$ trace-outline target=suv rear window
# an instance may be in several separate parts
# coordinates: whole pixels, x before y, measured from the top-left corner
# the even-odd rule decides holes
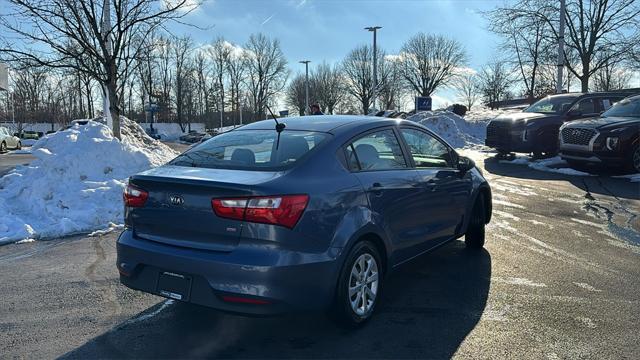
[[[169,163],[170,165],[194,167],[239,169],[246,170],[278,170],[286,168],[297,162],[314,149],[329,136],[325,133],[285,130],[281,133],[278,146],[278,133],[274,130],[236,130],[216,136],[200,144],[180,155]]]

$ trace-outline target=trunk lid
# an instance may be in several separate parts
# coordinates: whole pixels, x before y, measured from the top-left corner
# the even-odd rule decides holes
[[[145,206],[138,208],[129,208],[127,212],[127,224],[132,227],[136,236],[145,239],[177,246],[227,252],[232,251],[238,244],[243,222],[238,220],[227,219],[216,216],[212,208],[211,200],[215,198],[248,196],[254,194],[256,186],[276,178],[282,174],[277,172],[199,168],[172,166],[163,166],[131,177],[130,182],[149,193]]]

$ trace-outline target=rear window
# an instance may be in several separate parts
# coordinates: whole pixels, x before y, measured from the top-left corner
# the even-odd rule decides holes
[[[281,133],[278,145],[278,133],[274,130],[236,130],[216,136],[198,145],[177,157],[168,164],[172,165],[192,167],[240,169],[247,170],[278,170],[286,168],[299,161],[329,137],[325,133],[285,130]]]

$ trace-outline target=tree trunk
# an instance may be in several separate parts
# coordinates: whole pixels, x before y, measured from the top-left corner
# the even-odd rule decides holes
[[[120,110],[118,106],[119,100],[118,102],[117,87],[116,83],[112,77],[106,82],[105,86],[107,90],[107,95],[109,102],[109,110],[111,117],[113,125],[113,129],[112,129],[114,137],[115,137],[121,140],[120,123],[119,114],[120,116]]]

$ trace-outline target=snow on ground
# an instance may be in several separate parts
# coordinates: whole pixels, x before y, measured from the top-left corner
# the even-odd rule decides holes
[[[130,175],[163,164],[178,154],[165,145],[147,136],[142,128],[133,122],[122,118],[122,142],[113,137],[110,128],[97,122],[91,122],[86,125],[76,125],[69,129],[55,133],[41,139],[32,146],[32,154],[36,159],[27,166],[20,166],[0,179],[0,244],[29,239],[42,239],[112,228],[123,222],[122,191]]]
[[[32,153],[31,149],[26,149],[24,148],[20,150],[15,150],[8,152],[11,154],[30,154]]]
[[[528,156],[517,155],[514,160],[500,160],[499,163],[522,165],[526,165],[530,168],[541,171],[568,175],[581,176],[590,176],[591,174],[573,169],[568,167],[567,162],[563,160],[558,156],[551,158],[535,160]]]
[[[465,148],[483,146],[486,135],[486,127],[489,121],[501,114],[519,111],[520,110],[491,110],[484,108],[480,108],[469,112],[463,117],[446,110],[426,111],[418,113],[407,118],[407,120],[413,121],[422,124],[440,136],[452,146],[456,148]]]
[[[37,141],[38,140],[30,139],[23,139],[19,142],[21,142],[22,146],[33,146]]]

